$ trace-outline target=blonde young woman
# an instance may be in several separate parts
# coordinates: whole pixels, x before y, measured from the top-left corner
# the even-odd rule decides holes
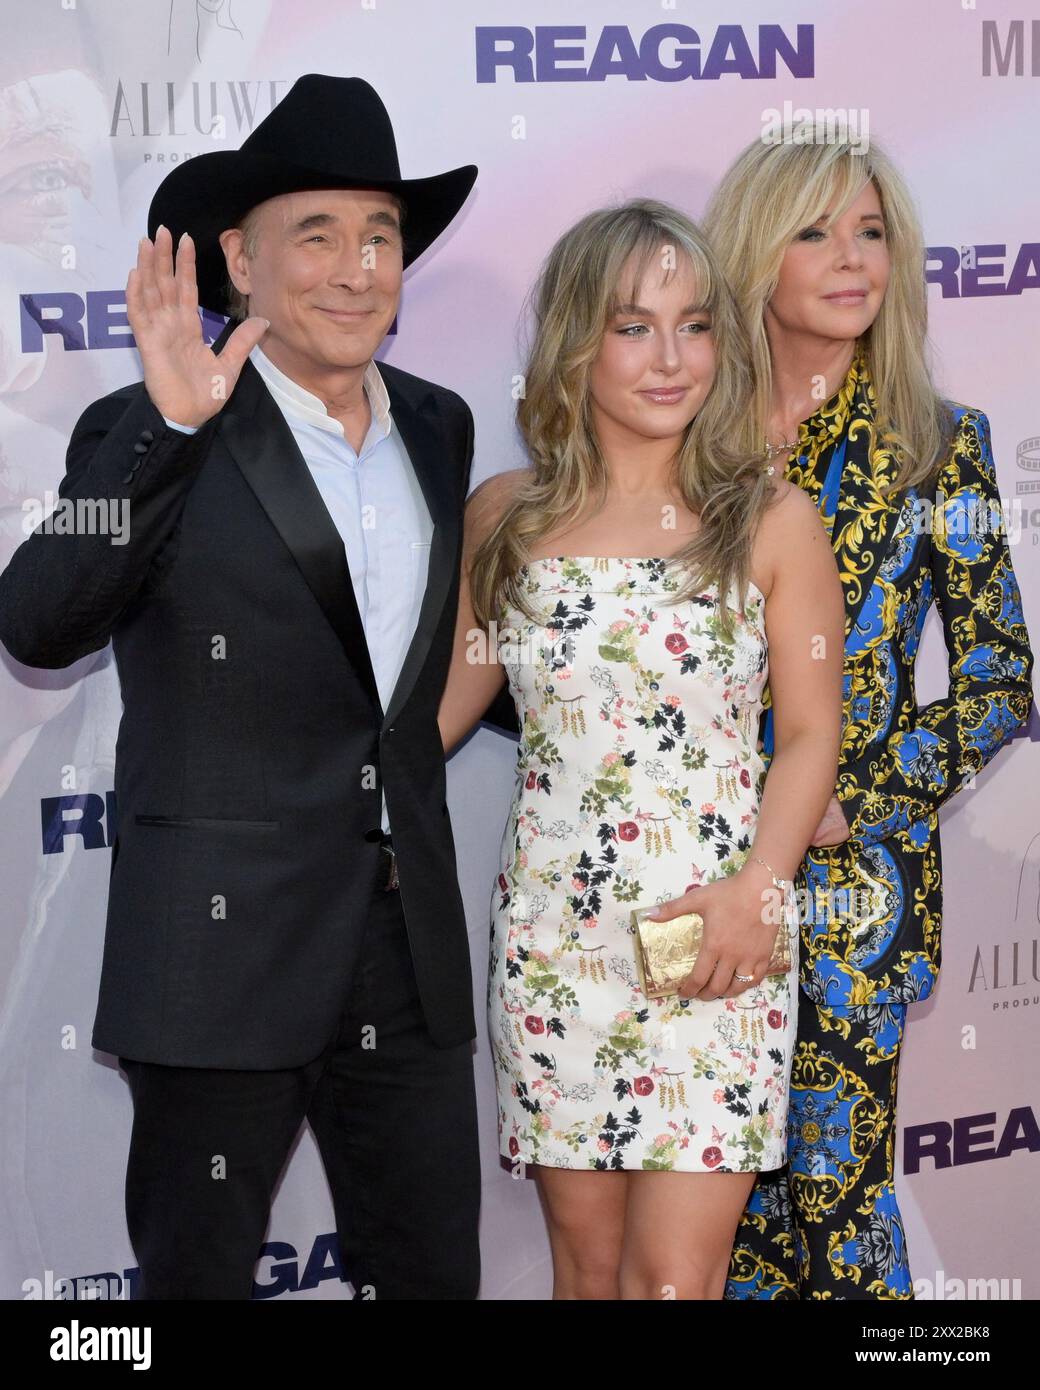
[[[758,1170],[782,1163],[797,976],[765,972],[779,930],[794,934],[797,916],[767,910],[800,861],[833,786],[840,724],[841,586],[823,528],[809,499],[754,458],[747,426],[751,394],[747,342],[731,296],[697,227],[663,203],[639,201],[589,214],[559,239],[537,282],[535,336],[517,416],[532,466],[487,479],[468,502],[458,628],[439,721],[447,751],[470,730],[507,680],[521,727],[514,796],[494,892],[489,998],[501,1154],[533,1168],[549,1223],[557,1299],[721,1298],[736,1225]],[[665,919],[696,909],[706,922],[702,950],[678,995],[648,999],[640,987],[630,913],[657,902]],[[777,750],[764,790],[756,730],[767,673],[777,712]]]
[[[859,152],[845,144],[755,145],[740,156],[717,188],[704,224],[730,276],[753,338],[758,429],[790,480],[818,505],[836,555],[845,597],[844,710],[839,778],[797,879],[804,911],[798,1041],[792,1085],[788,1168],[759,1177],[736,1241],[727,1296],[766,1298],[910,1299],[914,1294],[893,1175],[897,1070],[908,1005],[929,995],[940,967],[942,888],[937,811],[1028,718],[1033,662],[1003,528],[987,418],[980,411],[941,400],[926,366],[926,304],[922,239],[907,188],[882,151]],[[918,710],[913,674],[922,626],[934,600],[949,652],[949,694]]]

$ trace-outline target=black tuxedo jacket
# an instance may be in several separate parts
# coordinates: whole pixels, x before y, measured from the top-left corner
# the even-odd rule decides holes
[[[366,909],[380,870],[381,787],[385,789],[416,976],[429,1032],[445,1048],[475,1037],[469,952],[445,793],[445,765],[436,719],[451,652],[457,602],[463,508],[473,452],[473,415],[459,395],[381,362],[393,414],[434,521],[428,582],[411,645],[388,709],[382,710],[341,541],[288,426],[249,360],[226,406],[193,436],[169,428],[139,382],[89,405],[71,436],[61,497],[128,499],[131,539],[120,546],[105,535],[32,533],[0,577],[0,639],[17,660],[35,667],[63,667],[113,641],[124,706],[117,742],[115,778],[119,822],[113,850],[102,976],[92,1043],[103,1051],[163,1064],[252,1069],[284,1068],[314,1059],[333,1035],[361,956]]]

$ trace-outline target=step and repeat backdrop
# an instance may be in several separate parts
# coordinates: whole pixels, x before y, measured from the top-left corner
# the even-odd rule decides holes
[[[398,321],[379,357],[460,391],[477,419],[473,481],[524,462],[512,419],[524,297],[553,239],[590,209],[640,194],[663,199],[698,217],[718,176],[768,119],[838,109],[893,156],[912,186],[925,229],[934,366],[944,392],[988,412],[1015,566],[1034,643],[1040,635],[1040,393],[1036,390],[1040,289],[1040,183],[1037,172],[1040,10],[1036,3],[877,0],[868,8],[841,0],[441,0],[0,0],[0,566],[23,539],[26,514],[58,489],[70,430],[88,402],[141,376],[125,312],[125,286],[154,188],[172,167],[212,148],[237,148],[302,73],[363,76],[378,89],[394,121],[405,177],[476,162],[480,176],[463,214],[406,275]],[[131,1098],[115,1060],[89,1046],[101,956],[114,813],[113,761],[121,698],[110,650],[58,672],[0,664],[0,1298],[128,1296],[136,1271],[122,1210]],[[943,969],[933,998],[912,1008],[901,1068],[897,1182],[920,1299],[1040,1297],[1035,1195],[1040,1167],[1040,967],[1040,755],[1033,721],[941,815],[946,892]],[[514,741],[482,727],[449,764],[450,801],[469,922],[480,1035],[475,1046],[483,1160],[483,1298],[548,1298],[551,1288],[549,1250],[534,1182],[499,1163],[491,1059],[483,1027],[489,904],[513,781]],[[311,1134],[302,1131],[280,1185],[255,1283],[257,1298],[343,1298],[331,1203]],[[921,704],[946,693],[947,654],[933,609],[918,660]]]

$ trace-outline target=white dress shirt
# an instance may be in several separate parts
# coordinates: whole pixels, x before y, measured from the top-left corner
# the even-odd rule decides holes
[[[341,422],[330,415],[321,399],[295,382],[270,361],[257,344],[249,356],[285,418],[343,543],[383,711],[388,706],[414,632],[427,582],[433,522],[399,432],[394,429],[386,386],[374,362],[369,363],[363,382],[372,418],[359,455],[348,442]],[[382,799],[382,829],[390,830],[385,794]],[[163,417],[169,427],[187,432],[195,431]]]

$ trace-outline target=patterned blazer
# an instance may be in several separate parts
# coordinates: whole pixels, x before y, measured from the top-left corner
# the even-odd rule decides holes
[[[1019,592],[1003,530],[988,419],[978,410],[953,405],[957,434],[934,484],[923,494],[911,486],[883,498],[878,489],[896,476],[896,461],[875,427],[876,401],[865,359],[858,353],[840,390],[801,426],[798,448],[786,465],[785,476],[809,492],[818,504],[828,468],[839,453],[840,489],[820,509],[835,551],[846,603],[843,730],[836,793],[850,827],[850,839],[834,847],[811,847],[794,881],[802,911],[802,989],[818,1003],[837,1006],[920,1000],[929,995],[941,964],[942,882],[937,810],[1026,722],[1030,709],[1032,660]],[[938,607],[949,655],[949,694],[918,709],[913,671],[922,629],[933,599]],[[764,759],[772,752],[768,731]]]

